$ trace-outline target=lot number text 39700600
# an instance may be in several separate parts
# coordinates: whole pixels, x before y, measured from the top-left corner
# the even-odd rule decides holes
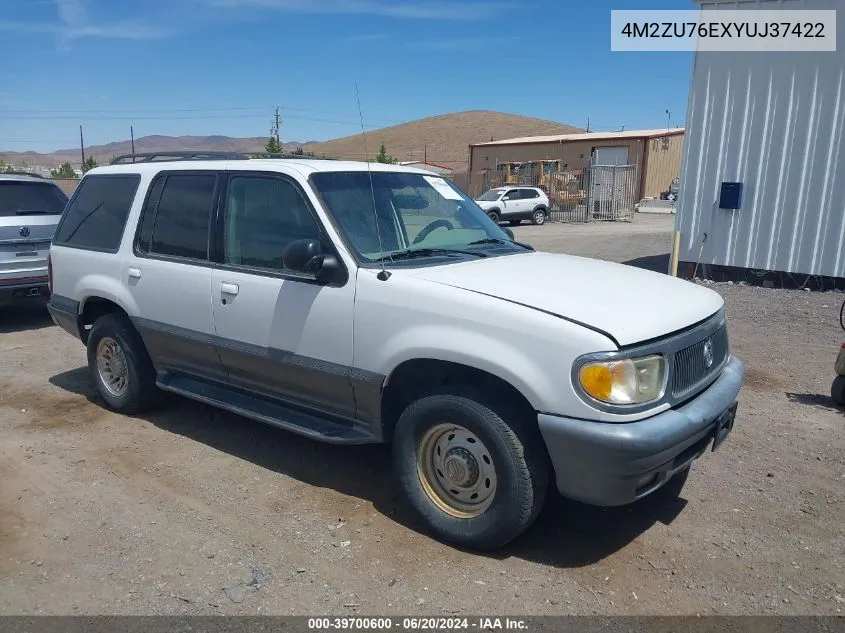
[[[458,617],[420,617],[414,616],[401,618],[383,617],[317,617],[308,619],[308,629],[315,631],[344,630],[388,630],[392,629],[414,631],[474,630],[482,631],[508,630],[517,631],[523,631],[528,629],[527,623],[524,619],[504,617],[480,617],[476,618]]]

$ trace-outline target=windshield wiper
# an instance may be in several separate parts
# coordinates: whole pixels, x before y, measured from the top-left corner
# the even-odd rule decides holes
[[[392,253],[373,260],[376,262],[391,261],[416,258],[444,254],[463,254],[478,257],[488,257],[488,254],[478,251],[456,249],[440,248],[420,248],[418,249],[409,249]]]
[[[469,243],[468,246],[488,244],[513,244],[521,247],[527,250],[535,250],[533,247],[527,244],[508,239],[488,237],[483,239],[474,241]]]

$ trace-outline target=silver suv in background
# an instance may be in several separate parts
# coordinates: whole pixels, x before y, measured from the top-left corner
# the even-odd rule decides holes
[[[52,237],[68,200],[67,196],[55,183],[35,175],[0,173],[0,304],[6,304],[33,297],[40,297],[47,294],[48,279],[47,262]]]
[[[534,225],[540,225],[544,224],[548,216],[550,205],[548,196],[543,190],[537,187],[521,186],[506,186],[488,190],[474,201],[494,222],[507,221],[514,226],[529,218]]]

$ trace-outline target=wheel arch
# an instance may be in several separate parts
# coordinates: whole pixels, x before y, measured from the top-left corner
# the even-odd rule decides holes
[[[484,369],[460,362],[435,358],[415,358],[403,361],[390,372],[384,382],[381,403],[381,421],[384,440],[389,442],[392,438],[394,427],[400,415],[410,403],[426,394],[446,386],[470,386],[508,400],[526,414],[532,415],[537,411],[527,395],[510,381]]]

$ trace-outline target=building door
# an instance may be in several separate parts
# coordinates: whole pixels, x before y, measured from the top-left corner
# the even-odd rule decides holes
[[[593,165],[610,166],[628,165],[628,160],[629,146],[612,146],[610,147],[598,147],[594,148]]]

